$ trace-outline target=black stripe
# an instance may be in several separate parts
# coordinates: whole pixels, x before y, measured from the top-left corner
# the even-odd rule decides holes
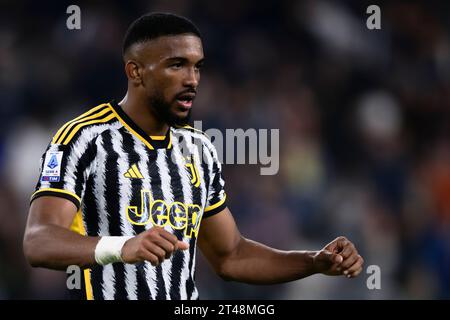
[[[208,218],[220,212],[226,208],[227,206],[226,201],[224,201],[221,205],[209,211],[204,213],[203,218],[204,219]]]
[[[95,175],[91,175],[88,179],[86,183],[85,193],[83,199],[83,217],[85,221],[86,228],[86,232],[88,236],[99,236],[99,211],[97,201],[95,197],[94,187],[95,183],[95,180],[99,178],[95,173]]]
[[[125,267],[123,263],[113,263],[112,266],[114,271],[115,279],[115,291],[114,300],[128,300],[128,294],[126,290],[125,277]]]
[[[94,300],[103,300],[105,299],[103,295],[102,287],[103,279],[103,266],[97,265],[96,265],[91,268],[90,276],[91,274],[91,285],[93,293],[93,296]]]
[[[119,154],[113,149],[112,140],[112,136],[110,131],[106,131],[102,133],[103,141],[103,146],[106,155],[105,160],[105,188],[106,212],[108,213],[109,233],[110,236],[120,236],[122,235],[120,227],[120,209],[119,178],[118,162]]]
[[[153,199],[157,200],[160,199],[164,199],[162,190],[161,185],[161,179],[158,167],[156,161],[158,153],[155,151],[147,150],[147,152],[149,159],[147,163],[148,167],[148,172],[150,173],[152,194]],[[157,294],[154,298],[157,300],[166,300],[166,293],[164,280],[162,272],[162,268],[160,264],[155,268],[156,270],[157,290]]]
[[[135,265],[136,269],[137,289],[137,299],[140,300],[146,300],[153,299],[150,292],[149,285],[147,281],[145,268],[146,262],[142,262]]]
[[[207,200],[209,189],[211,178],[209,174],[209,165],[208,165],[206,153],[210,151],[208,150],[210,149],[206,148],[202,143],[201,148],[202,159],[200,159],[203,172],[203,175],[204,181],[201,182],[204,183],[205,193],[205,205],[207,202]]]
[[[119,155],[113,148],[113,138],[110,131],[105,131],[103,134],[103,146],[106,152],[105,167],[105,186],[106,208],[106,212],[108,213],[109,235],[112,236],[121,236],[122,232],[120,227],[121,223],[120,218],[121,213],[120,210],[120,196],[121,198],[119,187],[120,173],[118,169],[118,161]],[[122,299],[126,297],[125,282],[125,270],[123,264],[115,264],[113,265],[115,277],[115,292],[114,299]]]
[[[95,121],[102,120],[114,113],[110,110],[103,115],[92,119],[83,120],[72,127],[71,128],[63,138],[61,142],[61,144],[67,144],[76,139],[80,134],[86,126],[90,126],[99,125],[110,123],[117,120],[113,118],[106,122],[102,123],[99,123],[85,124],[90,121]],[[66,138],[70,136],[72,132],[76,132],[75,133],[71,139],[66,143],[65,142]],[[82,126],[78,129],[75,129],[80,125]]]
[[[196,237],[192,237],[190,242],[189,247],[190,258],[188,268],[189,272],[189,276],[187,280],[186,285],[187,296],[189,300],[192,299],[192,296],[195,289],[195,268],[194,264],[195,256],[195,250],[197,239]],[[192,193],[192,197],[193,203],[202,206],[201,189],[202,191],[201,187],[196,187],[191,183]],[[199,148],[203,144],[195,144],[193,136],[190,135],[191,143],[195,145]],[[201,156],[200,152],[202,151],[200,148],[198,156],[199,157],[198,161],[202,161],[200,157]],[[201,181],[201,185],[205,183],[205,181]],[[194,165],[199,165],[196,161]]]
[[[78,172],[75,187],[76,192],[81,195],[83,187],[83,185],[85,190],[82,203],[82,218],[85,222],[86,236],[98,236],[98,215],[97,204],[93,193],[94,181],[93,175],[89,176],[87,181],[85,183],[83,173],[85,168],[90,165],[91,161],[95,158],[96,152],[96,146],[94,143],[93,148],[88,147],[81,157],[76,167],[76,172]],[[85,300],[87,299],[85,283],[85,276],[83,271],[82,284],[82,292]],[[93,291],[94,287],[92,284],[92,277],[90,283]],[[96,294],[102,294],[100,289],[100,293]]]
[[[36,199],[42,196],[53,196],[67,199],[74,203],[77,208],[78,211],[80,207],[80,201],[79,203],[78,199],[71,195],[66,193],[57,192],[48,190],[45,190],[34,194],[31,199],[30,204]]]
[[[99,236],[100,231],[100,222],[98,202],[96,196],[98,196],[95,187],[95,182],[102,178],[101,176],[103,172],[99,172],[98,166],[91,174],[86,182],[85,193],[83,199],[83,218],[85,219],[86,227],[86,231],[89,236]],[[103,146],[103,139],[101,135],[94,141],[91,150],[93,154],[97,155],[97,145],[95,142],[98,141]]]
[[[79,119],[75,120],[76,118],[71,120],[63,125],[63,129],[57,136],[53,137],[52,141],[54,140],[55,142],[59,140],[64,133],[64,135],[64,138],[67,137],[67,133],[65,134],[66,129],[70,126],[74,124],[75,122],[84,120],[86,118],[93,115],[95,113],[96,113],[100,112],[106,108],[110,107],[106,105],[101,108],[97,110],[94,111],[95,108],[92,109],[87,112],[89,113]]]
[[[169,294],[172,300],[177,300],[181,299],[181,284],[180,280],[183,269],[184,259],[184,254],[182,251],[178,250],[174,252],[174,253],[171,259],[172,261],[171,276],[172,274],[170,290]],[[180,169],[172,160],[172,154],[173,148],[168,150],[166,160],[168,164],[169,173],[171,177],[171,188],[173,195],[174,200],[182,203],[186,203],[186,199],[184,193],[183,193],[181,176],[179,171]],[[178,230],[174,229],[174,234],[179,240],[183,239],[184,230]]]
[[[71,300],[87,300],[86,290],[85,283],[85,279],[84,270],[81,270],[80,279],[81,277],[80,284],[80,288],[78,289],[74,288],[66,290],[68,291],[68,298]],[[67,273],[66,280],[67,281],[70,275],[68,274]]]
[[[130,168],[132,164],[137,163],[141,160],[139,154],[135,150],[135,140],[127,130],[124,127],[120,129],[120,133],[122,136],[122,147],[128,159],[128,164]],[[137,284],[136,282],[137,292],[137,300],[147,300],[152,297],[146,281],[145,270],[142,263],[141,267],[136,266]],[[139,206],[141,202],[142,179],[130,179],[131,182],[131,195],[130,204]],[[145,226],[135,225],[133,224],[133,229],[136,234],[139,234],[145,231]],[[129,179],[124,177],[122,172],[121,179]]]
[[[213,164],[212,171],[213,176],[211,177],[212,179],[211,185],[214,190],[214,192],[213,196],[209,202],[209,206],[211,206],[221,201],[222,200],[219,195],[222,188],[220,182],[222,179],[222,175],[216,162],[214,160]],[[209,211],[204,214],[204,218],[209,217],[219,212],[225,208],[226,206],[225,202],[217,208],[214,209]]]
[[[204,154],[204,161],[202,161],[202,166],[205,178],[206,194],[206,202],[208,202],[208,195],[210,187],[211,178],[216,179],[213,183],[214,186],[220,186],[220,182],[221,174],[215,175],[217,176],[210,177],[209,172],[209,167],[206,161],[207,157],[206,157],[205,153],[210,153],[213,162],[212,165],[212,173],[219,170],[217,163],[214,161],[214,157],[211,151],[204,145],[202,151]],[[226,200],[220,206],[203,214],[203,219],[210,217],[221,211],[226,208]],[[211,205],[213,205],[221,200],[217,200],[216,202],[212,202]],[[217,189],[215,188],[215,189],[217,193]]]
[[[95,153],[93,149],[92,148],[93,144],[89,143],[86,149],[81,156],[78,161],[75,167],[76,176],[75,183],[75,192],[77,195],[81,195],[83,190],[85,186],[85,181],[84,172],[86,169],[91,163],[95,157]],[[71,154],[76,151],[75,150],[75,145],[72,145]],[[67,171],[67,166],[66,169]]]

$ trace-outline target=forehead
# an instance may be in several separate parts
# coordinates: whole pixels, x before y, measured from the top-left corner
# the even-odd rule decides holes
[[[201,39],[195,35],[189,34],[185,34],[181,35],[177,35],[163,36],[138,44],[136,48],[139,55],[146,60],[150,59],[155,62],[174,57],[183,57],[190,60],[199,60],[203,58],[203,49]]]

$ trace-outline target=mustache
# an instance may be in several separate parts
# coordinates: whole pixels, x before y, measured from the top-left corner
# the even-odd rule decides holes
[[[194,97],[197,93],[197,90],[193,88],[188,88],[190,89],[187,89],[176,94],[175,96],[176,98],[187,94],[192,95],[193,93]]]

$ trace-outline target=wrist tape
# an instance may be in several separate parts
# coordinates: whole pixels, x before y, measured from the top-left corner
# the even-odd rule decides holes
[[[133,236],[103,236],[99,241],[96,246],[95,251],[95,261],[100,265],[106,265],[112,263],[119,262],[123,262],[121,255],[122,248],[125,242]]]

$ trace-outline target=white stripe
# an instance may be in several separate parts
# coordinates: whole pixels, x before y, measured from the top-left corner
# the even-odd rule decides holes
[[[135,142],[135,146],[134,149],[139,156],[140,156],[140,160],[137,166],[144,177],[142,181],[142,187],[144,190],[148,190],[152,192],[151,187],[151,177],[149,169],[148,158],[146,147],[143,143],[138,140],[133,136],[132,136]],[[147,284],[148,284],[151,296],[151,299],[155,299],[157,294],[157,288],[156,269],[148,262],[144,262],[144,270]],[[150,229],[152,225],[151,222],[145,226],[146,230]],[[152,196],[153,199],[153,193]]]
[[[116,129],[122,126],[119,122],[115,122],[111,124],[94,125],[83,129],[82,133],[79,137],[71,146],[69,155],[64,155],[67,160],[64,176],[64,189],[75,192],[75,188],[77,175],[76,167],[81,157],[87,148],[89,143],[102,132],[108,129]],[[85,171],[83,172],[85,179],[89,176],[89,172]],[[84,192],[84,187],[81,195],[82,199]]]
[[[102,287],[103,295],[105,300],[114,300],[115,288],[115,283],[114,270],[112,264],[108,264],[108,265],[103,266],[103,278]]]
[[[193,300],[194,300],[198,299],[198,295],[199,297],[197,287],[194,287],[194,290],[192,295],[190,299]]]
[[[119,187],[119,210],[121,234],[124,236],[134,236],[135,234],[133,227],[127,220],[126,215],[127,206],[129,206],[132,195],[131,192],[132,187],[131,184],[131,180],[123,177],[123,174],[129,169],[130,165],[125,157],[118,157]],[[135,265],[125,264],[125,287],[129,300],[137,300],[137,278],[136,269]],[[126,154],[125,150],[122,148],[123,142],[122,136],[118,130],[111,131],[113,150],[119,154]]]
[[[208,161],[211,165],[208,167],[210,168],[209,173],[210,177],[212,174],[212,162],[213,160],[206,149],[204,147],[204,143],[200,151],[199,148],[196,144],[192,143],[192,139],[186,138],[187,146],[188,148],[194,155],[195,164],[198,170],[200,177],[201,181],[200,186],[200,195],[202,212],[201,219],[203,216],[203,209],[205,208],[207,201],[207,192],[205,183],[206,183],[205,177],[205,173],[203,169],[202,163],[204,160],[203,155],[199,153],[201,152],[206,155]],[[193,259],[192,268],[190,271],[190,278],[194,279],[196,264],[196,255],[197,249],[196,244],[191,259]],[[193,299],[196,292],[196,286],[194,286],[195,289],[191,297],[186,298]],[[188,278],[188,275],[185,275],[186,279]],[[185,269],[189,272],[188,268]],[[202,135],[202,137],[207,138]],[[201,220],[199,223],[201,224]]]
[[[202,208],[205,203],[204,199],[205,199],[206,188],[205,183],[205,178],[203,168],[201,164],[202,164],[202,154],[200,154],[200,150],[196,144],[192,143],[191,139],[185,138],[186,143],[188,148],[192,155],[193,154],[194,154],[194,158],[195,164],[199,172],[200,177],[199,178],[201,182],[199,187],[200,187],[201,194]],[[192,201],[188,203],[192,203]]]
[[[158,292],[156,274],[156,267],[152,266],[150,262],[146,261],[144,261],[144,268],[146,280],[150,291],[152,301],[153,300],[155,300]]]
[[[220,161],[218,161],[218,155],[216,150],[214,146],[207,136],[194,132],[192,132],[185,130],[182,132],[188,135],[191,135],[193,138],[201,140],[203,145],[210,151],[213,157],[212,161],[216,161],[220,163]]]
[[[206,161],[208,169],[209,180],[208,191],[208,195],[206,195],[207,198],[204,206],[203,209],[211,205],[209,202],[211,200],[209,195],[215,194],[215,190],[212,184],[212,183],[214,176],[213,171],[214,159],[212,155],[207,151],[211,151],[207,147],[202,150],[203,152],[203,160]],[[204,139],[208,139],[207,138],[197,134],[195,134],[192,136],[199,138],[204,142]]]
[[[220,163],[218,159],[217,153],[214,147],[208,138],[204,135],[199,133],[193,132],[186,130],[179,130],[178,132],[184,136],[184,140],[187,141],[187,146],[190,152],[196,154],[196,159],[195,159],[199,173],[201,177],[201,181],[204,182],[205,180],[205,173],[201,164],[205,160],[208,168],[208,174],[212,182],[213,176],[213,165],[216,160],[220,169],[221,168]],[[207,206],[210,204],[203,202],[206,197],[206,191],[210,186],[205,186],[203,182],[202,195],[202,205]],[[193,139],[199,139],[202,143],[202,150],[199,150],[198,145],[192,142]],[[208,192],[211,194],[213,192]],[[202,152],[202,154],[199,153]]]
[[[172,142],[173,146],[173,150],[174,156],[172,157],[175,161],[180,173],[182,185],[182,189],[184,198],[184,203],[189,204],[193,202],[192,196],[191,179],[185,169],[185,163],[182,157],[180,146],[177,139],[173,139]],[[189,276],[189,272],[188,267],[190,258],[189,249],[182,251],[183,257],[183,264],[181,272],[180,281],[180,290],[179,288],[180,295],[180,299],[184,300],[188,299],[187,295],[186,286],[186,282]],[[183,236],[183,241],[190,243],[189,239]]]
[[[157,149],[157,158],[156,162],[160,176],[161,182],[161,186],[163,197],[164,203],[170,204],[174,202],[173,194],[171,188],[171,177],[169,173],[168,165],[166,159],[166,149]],[[171,277],[172,259],[166,259],[161,263],[162,273],[164,281],[166,293],[166,299],[170,301],[170,288],[172,284],[171,281]],[[172,234],[174,231],[168,222],[163,229]]]
[[[221,172],[222,166],[218,158],[217,151],[214,146],[211,142],[207,137],[203,135],[198,133],[194,133],[186,131],[195,138],[200,139],[203,143],[207,150],[204,150],[204,154],[206,158],[209,168],[210,183],[209,188],[210,188],[208,193],[209,195],[207,200],[206,207],[215,204],[208,202],[212,199],[211,195],[213,195],[217,192],[212,184],[214,178],[213,171],[213,164],[217,164],[219,170]],[[221,189],[219,193],[219,199],[223,199],[225,191],[223,188],[225,184],[225,182],[222,177],[219,181],[220,185],[221,185]],[[208,149],[211,153],[207,152]]]
[[[98,210],[99,224],[99,228],[98,236],[108,236],[109,234],[108,212],[106,210],[106,201],[105,194],[106,184],[105,173],[106,153],[103,146],[103,140],[101,136],[97,140],[98,146],[97,163],[97,167],[93,192],[96,200]],[[104,300],[108,297],[114,297],[114,288],[115,278],[112,266],[108,265],[103,267],[103,276],[102,289]]]

